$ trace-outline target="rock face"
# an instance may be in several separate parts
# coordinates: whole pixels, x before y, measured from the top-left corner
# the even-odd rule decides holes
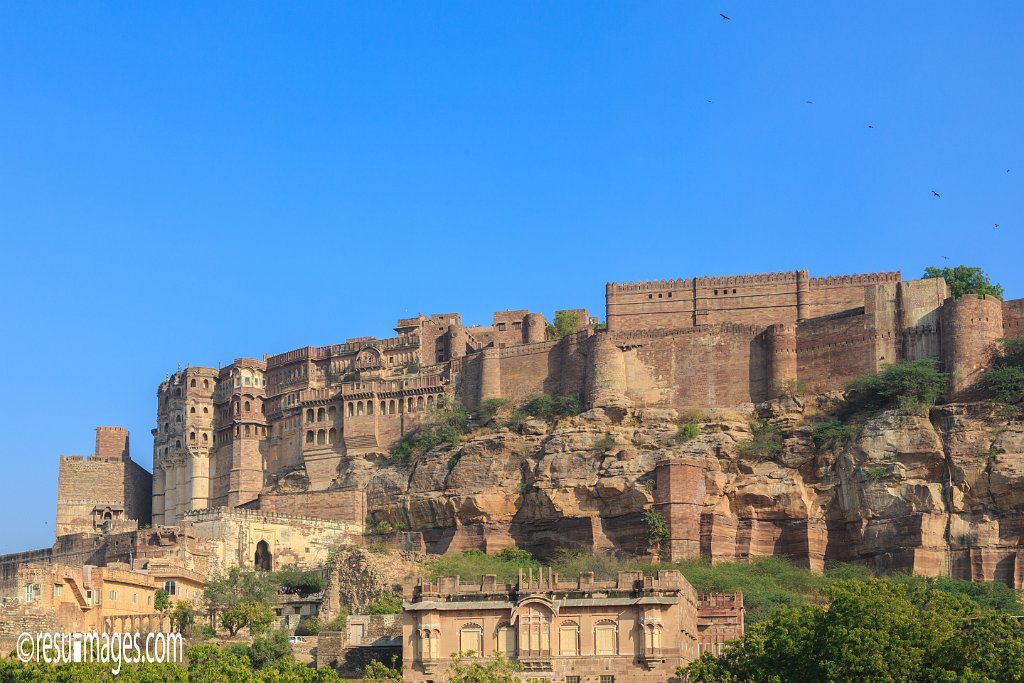
[[[1024,424],[997,421],[988,404],[953,404],[936,408],[927,417],[888,410],[864,419],[859,434],[837,447],[817,449],[812,436],[820,407],[830,404],[825,395],[814,408],[788,398],[700,419],[700,436],[682,444],[676,437],[681,420],[673,410],[640,410],[623,405],[596,409],[554,425],[531,420],[519,434],[506,429],[471,437],[455,449],[435,449],[413,464],[349,468],[336,485],[365,488],[369,514],[421,533],[430,553],[477,548],[492,552],[513,543],[543,557],[562,545],[644,554],[650,552],[642,512],[651,507],[667,512],[672,538],[690,540],[663,544],[662,554],[673,557],[702,555],[716,562],[779,554],[817,571],[833,560],[868,563],[881,572],[902,570],[980,580],[999,580],[1020,588],[1024,582],[1024,558],[1017,554],[1024,530]],[[751,437],[751,423],[758,418],[777,428],[783,443],[782,452],[770,458],[741,454],[740,444]],[[655,488],[656,470],[679,460],[698,466],[684,468],[687,478],[702,472],[705,480]]]

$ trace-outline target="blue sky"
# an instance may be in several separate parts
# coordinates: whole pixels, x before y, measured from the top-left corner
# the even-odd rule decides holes
[[[42,547],[52,543],[58,453],[91,453],[94,425],[129,426],[135,459],[149,468],[156,385],[181,362],[206,365],[365,335],[387,336],[396,317],[459,310],[468,323],[487,323],[492,310],[585,307],[602,316],[604,282],[806,268],[818,275],[896,269],[914,278],[929,264],[982,265],[1014,298],[1024,296],[1020,264],[1024,218],[1024,49],[1020,41],[1024,4],[1017,2],[687,2],[658,3],[1,3],[0,12],[0,224],[3,228],[0,418],[3,427],[0,553]]]

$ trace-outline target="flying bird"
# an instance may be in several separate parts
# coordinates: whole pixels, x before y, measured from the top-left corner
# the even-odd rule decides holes
[[[875,127],[874,125],[870,125],[869,123],[868,128],[870,129],[874,129]]]
[[[995,228],[999,228],[999,224],[997,223],[995,223],[994,226]]]
[[[947,256],[943,256],[941,257],[945,260],[949,260],[949,257]]]
[[[941,197],[941,195],[937,192],[935,190],[931,190],[932,194],[936,197]]]
[[[805,101],[805,104],[813,104],[813,101]]]
[[[730,17],[722,13],[720,13],[721,18],[724,20],[730,20]]]

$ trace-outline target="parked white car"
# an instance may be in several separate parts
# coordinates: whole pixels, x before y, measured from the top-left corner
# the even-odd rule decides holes
[[[289,643],[305,643],[306,641],[304,637],[295,635],[289,636]]]

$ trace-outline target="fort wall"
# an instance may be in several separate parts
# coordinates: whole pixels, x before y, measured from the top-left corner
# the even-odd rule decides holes
[[[949,395],[951,399],[961,398],[968,395],[997,350],[996,340],[1003,336],[1003,302],[993,297],[980,295],[965,295],[959,300],[947,299],[942,309],[941,322],[943,332],[942,359],[945,370],[950,376]]]

